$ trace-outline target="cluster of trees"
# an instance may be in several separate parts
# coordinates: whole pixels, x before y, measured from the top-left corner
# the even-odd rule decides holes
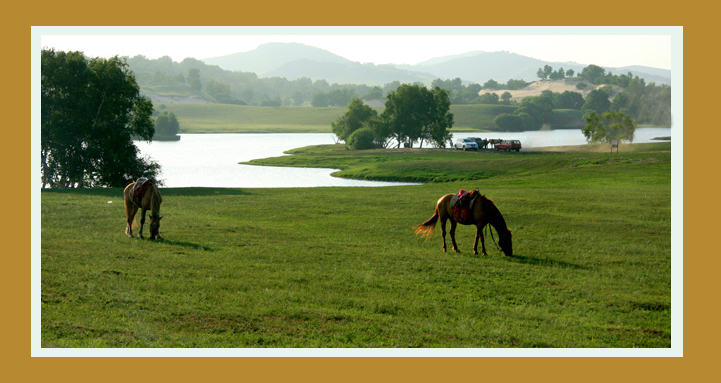
[[[566,72],[562,67],[555,71],[554,71],[552,67],[546,64],[543,68],[539,68],[537,72],[537,76],[542,80],[548,80],[546,79],[554,80],[563,79],[567,77],[572,77],[575,75],[575,71],[572,69],[568,69]]]
[[[187,58],[177,64],[168,56],[155,59],[147,59],[143,55],[125,59],[131,70],[135,73],[138,84],[144,87],[176,87],[199,93],[204,93],[221,103],[248,105],[279,106],[309,106],[315,95],[319,93],[329,94],[335,91],[353,92],[355,97],[363,97],[380,89],[385,94],[401,85],[397,81],[378,87],[356,84],[330,84],[324,80],[312,80],[306,77],[293,80],[278,77],[262,78],[251,72],[228,71],[214,65],[208,65],[197,59]],[[344,104],[330,99],[328,105],[347,106],[350,98]]]
[[[155,134],[154,138],[174,138],[179,132],[179,123],[175,115],[172,111],[162,110],[159,114],[155,121]]]
[[[339,140],[345,141],[351,149],[366,149],[378,147],[388,147],[394,140],[399,148],[402,143],[412,147],[414,142],[420,141],[420,147],[426,141],[437,147],[444,147],[450,138],[450,129],[453,124],[453,115],[450,111],[450,97],[448,91],[437,87],[430,89],[418,84],[403,84],[387,95],[384,111],[380,114],[357,98],[352,100],[346,113],[330,125]]]
[[[156,179],[160,168],[155,162],[139,157],[138,148],[132,143],[132,136],[150,141],[155,133],[155,125],[152,119],[153,104],[139,94],[139,88],[133,75],[124,60],[117,57],[106,59],[98,58],[88,59],[80,52],[66,52],[44,49],[41,54],[41,172],[43,187],[67,188],[84,187],[121,187],[142,176]]]

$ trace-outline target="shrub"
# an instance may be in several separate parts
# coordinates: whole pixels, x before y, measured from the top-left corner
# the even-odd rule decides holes
[[[377,147],[375,140],[375,135],[373,129],[367,127],[356,130],[348,137],[347,143],[350,148],[354,150],[359,150],[372,149]]]

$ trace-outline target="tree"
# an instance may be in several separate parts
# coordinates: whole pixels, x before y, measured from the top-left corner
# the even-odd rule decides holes
[[[66,52],[44,49],[41,54],[41,170],[43,187],[93,187],[97,186],[120,187],[141,176],[155,178],[160,170],[158,164],[138,156],[139,151],[132,141],[133,136],[150,141],[156,131],[151,117],[153,110],[152,102],[139,95],[139,88],[132,72],[128,70],[125,60],[117,57],[86,59],[82,52]]]
[[[377,112],[369,106],[364,104],[362,100],[358,98],[355,98],[350,101],[347,112],[343,116],[339,117],[336,121],[331,123],[331,127],[334,134],[338,137],[339,141],[347,141],[353,132],[361,128],[370,119],[379,117],[378,116]]]
[[[511,104],[512,94],[509,92],[507,91],[503,93],[500,98],[501,102],[501,104],[505,105],[509,105]]]
[[[498,94],[494,93],[486,93],[482,95],[481,95],[476,102],[480,104],[499,104],[499,98]],[[505,92],[509,93],[510,96],[510,92]]]
[[[608,94],[604,90],[598,89],[594,89],[589,93],[581,110],[585,114],[589,111],[594,111],[597,113],[601,114],[609,111],[611,106]]]
[[[483,89],[489,89],[496,90],[501,88],[501,85],[496,81],[492,79],[490,79],[483,84]]]
[[[632,142],[634,137],[636,127],[636,123],[632,120],[630,116],[620,112],[609,112],[601,114],[591,111],[585,119],[587,124],[582,131],[588,143],[607,143],[615,139]]]
[[[579,77],[585,79],[594,84],[601,84],[605,78],[605,69],[602,68],[596,65],[591,64],[583,69]]]
[[[513,114],[500,114],[494,118],[494,122],[501,130],[508,131],[520,131],[524,130],[524,122],[520,116]]]
[[[372,128],[368,127],[364,127],[353,132],[349,137],[347,141],[348,147],[354,150],[363,150],[377,148],[375,138],[375,134]]]
[[[200,79],[199,69],[193,68],[192,68],[188,70],[187,81],[191,88],[192,89],[199,92],[201,90],[202,86]]]
[[[422,145],[424,140],[429,139],[435,146],[444,147],[450,136],[450,129],[453,124],[453,116],[450,112],[450,97],[448,91],[437,87],[431,90],[419,85],[402,84],[395,91],[388,93],[385,109],[381,116],[383,123],[387,125],[389,136],[396,139],[399,147],[403,143],[407,143],[412,146],[414,142],[420,140]]]
[[[156,120],[155,125],[155,135],[165,137],[172,136],[176,136],[179,131],[179,123],[174,113],[166,110],[163,110],[159,115]]]

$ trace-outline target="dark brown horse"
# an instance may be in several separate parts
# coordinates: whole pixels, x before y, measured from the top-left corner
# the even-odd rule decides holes
[[[141,219],[140,224],[139,237],[143,239],[143,228],[145,221],[146,211],[151,209],[150,220],[150,239],[153,240],[157,238],[161,239],[159,232],[160,221],[162,217],[159,214],[162,197],[156,185],[151,181],[145,181],[149,183],[143,194],[139,196],[133,195],[133,190],[137,182],[130,183],[124,190],[124,196],[125,208],[127,220],[126,233],[129,237],[133,237],[132,228],[137,225],[134,219],[138,209],[141,209]]]
[[[475,241],[473,249],[474,254],[478,254],[477,247],[479,238],[481,241],[483,255],[487,255],[484,243],[483,229],[488,223],[495,228],[498,234],[500,249],[508,256],[513,256],[511,230],[507,227],[504,219],[494,202],[482,195],[479,195],[472,206],[470,213],[466,220],[459,222],[452,212],[453,207],[451,201],[455,195],[451,193],[443,196],[438,200],[433,216],[422,224],[415,226],[416,230],[416,234],[422,234],[426,239],[430,236],[434,230],[437,222],[440,218],[442,231],[443,245],[443,251],[446,252],[446,221],[450,220],[451,224],[450,233],[453,250],[459,252],[455,239],[455,231],[457,223],[468,225],[473,225],[477,226]]]

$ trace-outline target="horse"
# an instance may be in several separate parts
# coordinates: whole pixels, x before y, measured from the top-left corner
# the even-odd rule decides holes
[[[511,229],[507,227],[504,219],[494,202],[483,195],[479,195],[471,208],[471,211],[466,220],[460,220],[455,217],[452,212],[453,206],[452,200],[455,194],[451,193],[441,197],[437,202],[434,214],[431,218],[421,224],[414,226],[416,234],[420,234],[427,239],[435,229],[436,223],[440,220],[441,224],[443,243],[443,251],[446,252],[446,221],[450,220],[451,224],[450,233],[453,251],[460,253],[455,238],[455,230],[458,222],[465,225],[475,225],[477,229],[473,250],[474,254],[478,254],[477,247],[479,239],[481,240],[482,252],[484,256],[487,255],[484,242],[484,238],[482,230],[488,224],[494,227],[499,236],[499,240],[498,244],[505,255],[508,256],[513,256]]]
[[[133,195],[133,189],[138,182],[133,182],[126,186],[124,190],[124,198],[127,223],[125,232],[129,237],[133,237],[132,228],[137,225],[134,219],[138,209],[141,209],[141,216],[139,236],[142,240],[143,237],[143,229],[145,221],[146,211],[151,209],[150,220],[150,240],[161,239],[159,232],[160,221],[162,218],[159,214],[162,198],[158,188],[152,181],[147,180],[147,188],[143,194],[139,197]]]

